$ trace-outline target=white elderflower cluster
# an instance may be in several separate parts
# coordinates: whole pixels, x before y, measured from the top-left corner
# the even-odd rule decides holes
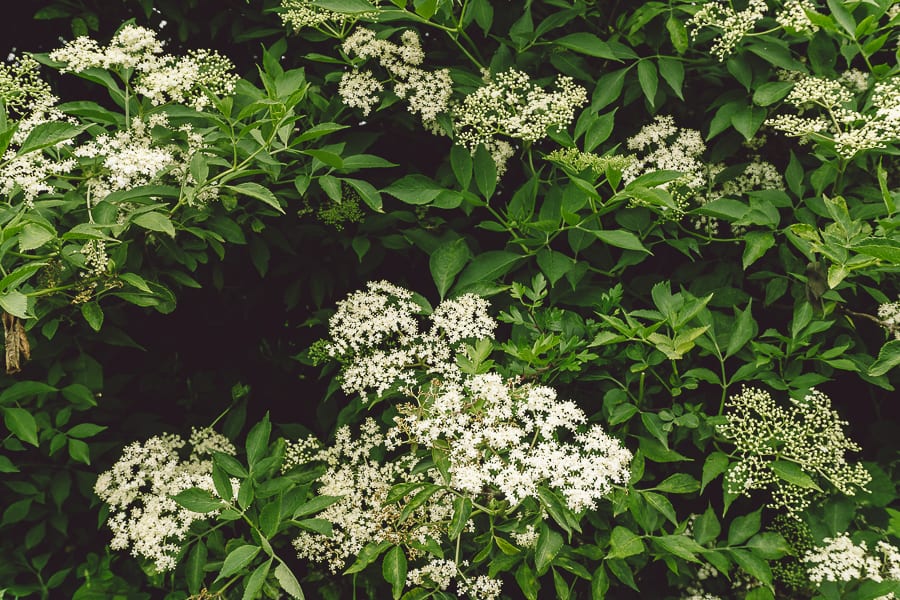
[[[113,135],[102,134],[75,149],[73,155],[85,159],[95,159],[98,169],[96,173],[89,181],[93,203],[98,202],[110,193],[150,184],[178,162],[174,145],[160,145],[154,141],[151,132],[153,125],[164,125],[157,119],[164,118],[162,114],[155,114],[153,122],[136,119],[132,121],[130,129],[117,131]]]
[[[824,545],[815,547],[801,558],[807,565],[808,578],[814,583],[831,582],[848,582],[868,579],[877,582],[887,580],[900,581],[900,549],[884,541],[877,542],[875,549],[878,554],[871,554],[865,540],[855,544],[847,533],[843,533],[833,538],[823,538]],[[894,598],[893,594],[881,598]]]
[[[849,464],[844,456],[847,451],[859,451],[860,447],[844,435],[844,428],[847,424],[831,407],[830,398],[813,389],[801,401],[792,400],[792,406],[785,408],[778,405],[767,391],[745,387],[740,394],[731,397],[727,403],[726,423],[718,427],[719,432],[735,445],[739,460],[729,470],[726,476],[727,487],[731,493],[746,493],[753,489],[772,488],[773,508],[785,508],[790,514],[797,514],[808,506],[814,490],[794,484],[778,476],[773,462],[792,463],[813,479],[826,480],[844,494],[853,495],[870,481],[871,477],[861,463]]]
[[[659,187],[670,191],[680,210],[685,210],[689,199],[706,187],[707,181],[706,166],[701,157],[707,149],[699,130],[676,127],[673,117],[666,115],[658,115],[653,122],[645,126],[634,136],[627,140],[627,148],[636,152],[631,155],[631,163],[623,170],[623,181],[627,183],[646,173],[662,170],[680,171],[684,175]]]
[[[438,538],[452,515],[452,498],[445,492],[438,492],[403,521],[399,519],[402,506],[383,503],[389,491],[395,484],[425,480],[426,473],[412,471],[419,461],[411,454],[405,454],[392,461],[380,461],[375,458],[380,448],[382,454],[386,440],[371,417],[362,424],[358,438],[353,438],[348,425],[338,429],[333,445],[315,450],[313,441],[301,441],[298,448],[287,450],[285,469],[313,460],[326,463],[326,472],[317,479],[317,494],[341,498],[316,516],[332,523],[332,535],[328,537],[315,532],[301,531],[293,543],[299,557],[322,563],[335,573],[344,568],[348,559],[356,555],[367,543],[386,541],[396,544],[412,542],[425,543],[428,538]]]
[[[453,109],[452,115],[458,142],[474,152],[481,143],[492,153],[499,173],[505,170],[507,146],[497,146],[502,140],[498,135],[521,140],[530,143],[545,137],[551,127],[565,127],[574,119],[575,111],[587,102],[587,92],[569,76],[558,76],[555,83],[555,91],[548,92],[533,82],[530,75],[515,68],[486,78],[486,84],[465,97],[460,104]]]
[[[814,34],[819,28],[808,18],[807,11],[815,12],[815,4],[810,0],[787,0],[780,11],[776,15],[776,20],[783,28],[799,33]]]
[[[700,8],[686,24],[691,30],[691,38],[696,40],[701,29],[708,27],[720,30],[720,35],[713,43],[712,52],[721,62],[733,52],[738,43],[752,30],[757,22],[765,16],[767,8],[765,0],[750,0],[744,11],[736,11],[730,2],[714,1],[703,3]]]
[[[51,52],[50,59],[66,64],[60,71],[78,73],[91,68],[98,68],[132,72],[135,77],[133,84],[136,92],[148,98],[154,104],[159,105],[169,102],[184,103],[200,111],[209,104],[208,92],[217,95],[227,95],[233,92],[238,77],[233,73],[234,65],[230,60],[211,50],[196,50],[183,57],[163,54],[163,43],[157,39],[155,31],[130,24],[119,29],[107,46],[103,47],[95,40],[82,36]]]
[[[878,309],[878,316],[881,321],[882,326],[886,328],[888,332],[893,334],[896,339],[900,340],[900,300],[881,304]]]
[[[455,350],[463,340],[490,338],[497,322],[488,315],[488,301],[470,294],[443,301],[430,315],[432,325],[428,330],[420,329],[418,317],[423,309],[412,300],[413,296],[409,291],[384,281],[368,283],[366,291],[358,291],[338,303],[337,311],[329,321],[330,342],[325,345],[328,354],[343,361],[342,388],[347,394],[374,392],[378,398],[394,385],[413,386],[417,384],[418,369],[424,368],[425,373],[455,380],[461,375],[454,360]]]
[[[495,600],[500,596],[502,589],[502,581],[484,575],[480,575],[469,579],[460,579],[457,585],[458,595],[461,596],[467,595],[472,600]]]
[[[448,111],[450,98],[452,94],[452,82],[448,69],[428,70],[421,68],[425,56],[418,34],[413,30],[404,30],[401,35],[400,45],[381,38],[372,30],[360,27],[344,40],[342,48],[346,55],[364,60],[375,59],[386,72],[389,79],[393,84],[392,90],[398,97],[406,99],[409,111],[420,116],[425,127],[437,131],[436,119],[438,115]],[[355,70],[343,73],[338,92],[346,105],[361,108],[366,116],[380,99],[378,92],[383,91],[384,86],[372,72],[367,70]]]
[[[890,143],[900,139],[900,82],[892,80],[875,83],[868,102],[864,103],[857,98],[858,94],[869,90],[867,77],[860,72],[852,70],[838,79],[809,76],[792,77],[795,86],[785,100],[796,107],[799,114],[778,115],[765,123],[790,135],[801,138],[801,142],[822,141],[833,143],[836,153],[847,160],[862,151],[884,148]],[[819,113],[813,116],[799,116],[810,109]],[[859,112],[856,108],[858,104],[864,104],[866,112]]]
[[[537,543],[539,535],[534,525],[528,524],[523,532],[513,532],[511,535],[516,544],[522,548],[534,548]]]
[[[613,485],[627,482],[632,454],[598,425],[586,426],[586,414],[571,401],[560,401],[551,387],[512,384],[494,372],[469,377],[462,384],[435,381],[416,396],[416,402],[399,406],[395,429],[387,436],[390,444],[408,443],[431,447],[439,443],[448,446],[450,485],[463,493],[478,496],[491,489],[496,490],[514,506],[529,497],[536,497],[538,485],[546,485],[561,492],[570,509],[576,512],[596,507],[596,501],[610,492]]]
[[[192,451],[188,460],[182,460],[178,452],[186,445],[184,439],[173,434],[152,437],[143,444],[136,442],[126,446],[120,458],[110,469],[99,476],[93,490],[110,508],[109,526],[114,531],[110,547],[115,550],[130,548],[133,556],[153,560],[156,568],[160,572],[175,569],[177,555],[192,523],[207,518],[216,513],[197,513],[181,507],[170,497],[190,488],[199,488],[216,495],[211,474],[212,470],[211,451],[219,451],[233,455],[237,452],[229,440],[208,428],[193,431],[190,440]]]

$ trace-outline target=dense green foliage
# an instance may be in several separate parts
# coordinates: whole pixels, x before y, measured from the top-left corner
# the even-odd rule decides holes
[[[5,434],[0,452],[0,597],[71,598],[446,598],[458,588],[409,577],[430,558],[454,559],[462,577],[491,575],[509,598],[813,598],[870,600],[900,595],[900,574],[863,570],[841,582],[817,576],[811,552],[844,535],[870,550],[900,543],[896,385],[900,360],[900,179],[897,175],[900,134],[900,12],[892,1],[649,2],[393,0],[228,0],[40,0],[33,21],[70,39],[87,34],[102,46],[135,25],[158,31],[172,57],[209,47],[232,60],[242,80],[217,91],[213,79],[186,95],[151,96],[149,67],[123,62],[79,70],[37,42],[32,67],[0,66],[0,293],[7,367],[0,389]],[[375,462],[418,460],[409,481],[394,481],[382,503],[392,526],[422,522],[433,504],[447,509],[427,536],[371,540],[334,572],[323,562],[298,558],[294,539],[335,536],[337,498],[319,490],[329,464],[296,460],[296,442],[315,434],[328,448],[343,425],[356,433],[370,417],[384,431],[415,401],[422,419],[440,394],[427,358],[409,366],[409,379],[369,398],[346,385],[362,350],[335,352],[333,316],[348,294],[382,279],[412,291],[420,319],[471,293],[489,300],[497,331],[452,341],[451,360],[464,378],[496,374],[524,396],[535,386],[550,386],[631,452],[630,474],[589,508],[568,503],[564,487],[544,482],[518,503],[489,487],[467,491],[452,478],[452,436],[373,451]],[[212,477],[173,496],[177,505],[200,514],[176,550],[174,570],[109,547],[111,506],[95,494],[95,483],[134,441],[211,426],[236,446],[201,459],[174,454]],[[117,143],[144,150],[163,165],[149,174],[130,174],[125,153],[110,167]],[[25,108],[52,90],[60,114],[40,113],[36,127]],[[554,440],[563,446],[581,434],[573,429]]]

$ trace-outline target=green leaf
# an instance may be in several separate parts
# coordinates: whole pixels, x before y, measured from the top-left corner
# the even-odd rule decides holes
[[[94,331],[100,331],[104,320],[104,313],[98,302],[94,301],[81,304],[81,312],[84,319]]]
[[[323,150],[304,150],[300,153],[313,157],[326,165],[335,169],[340,169],[344,167],[344,162],[341,156],[337,154]],[[315,171],[318,167],[314,166],[313,168]]]
[[[12,315],[19,318],[27,318],[27,297],[19,291],[13,290],[0,295],[0,308]]]
[[[888,239],[880,240],[869,239],[858,245],[853,247],[854,251],[886,261],[894,265],[900,265],[900,244]]]
[[[87,129],[90,125],[82,125],[78,126],[67,123],[56,121],[39,124],[33,128],[18,150],[17,155],[19,156],[44,148],[54,146],[66,140],[71,139]]]
[[[853,39],[857,39],[856,32],[857,25],[850,12],[844,6],[843,0],[827,0],[827,4],[832,16]]]
[[[311,5],[333,12],[341,14],[350,14],[350,15],[377,11],[376,7],[365,0],[309,0]]]
[[[674,58],[666,57],[659,57],[658,62],[659,70],[660,74],[670,87],[679,99],[684,100],[682,88],[685,76],[685,70],[682,61]]]
[[[0,455],[0,473],[14,473],[20,471],[7,456]]]
[[[421,174],[413,174],[402,177],[381,191],[395,197],[405,203],[413,205],[423,205],[432,202],[438,195],[447,189],[441,186],[431,179]]]
[[[219,497],[220,497],[227,502],[232,500],[234,493],[233,487],[230,478],[220,466],[214,463],[213,462],[212,473],[211,473],[215,489]]]
[[[564,543],[562,535],[556,531],[548,527],[546,523],[541,523],[541,531],[535,549],[535,566],[537,576],[541,576],[546,573],[550,565],[559,553],[562,548]]]
[[[68,455],[77,462],[81,462],[87,465],[90,465],[90,448],[84,441],[72,438],[67,439]]]
[[[454,540],[461,535],[467,524],[472,511],[472,500],[467,496],[458,496],[454,499],[453,506],[454,511],[448,530],[448,536],[450,540]]]
[[[470,152],[462,146],[454,144],[451,148],[450,157],[451,167],[458,183],[463,191],[467,190],[472,179],[473,161]]]
[[[768,82],[761,85],[754,91],[753,98],[753,102],[760,106],[768,106],[786,97],[793,88],[794,84],[790,82],[775,81],[777,82]]]
[[[585,55],[612,60],[621,61],[612,50],[608,44],[595,35],[587,32],[579,32],[570,34],[553,41],[554,44]]]
[[[223,187],[234,191],[239,194],[244,195],[259,200],[273,208],[284,215],[284,211],[274,194],[268,189],[257,183],[250,182],[246,182],[235,185],[227,185]]]
[[[347,569],[342,574],[347,575],[360,572],[373,562],[387,549],[393,545],[386,541],[376,543],[371,542],[362,548],[362,549],[357,555],[356,561]]]
[[[171,237],[175,238],[175,232],[174,225],[168,217],[159,212],[151,211],[138,214],[132,218],[132,222],[148,230],[166,233]]]
[[[246,544],[233,549],[226,557],[222,567],[216,579],[216,581],[232,576],[248,566],[259,553],[262,548],[258,545]]]
[[[247,459],[252,469],[263,457],[268,447],[270,432],[271,434],[271,424],[269,420],[269,413],[267,412],[261,421],[254,426],[247,435],[245,446],[247,454]]]
[[[705,549],[701,546],[693,539],[685,535],[666,535],[662,536],[656,536],[651,538],[654,544],[658,546],[665,551],[690,562],[701,562],[696,555],[703,553]]]
[[[900,365],[900,340],[891,340],[883,345],[879,352],[878,359],[871,364],[868,370],[868,375],[874,377],[883,375],[898,365]]]
[[[621,230],[593,230],[592,233],[600,240],[610,245],[628,250],[632,250],[644,252],[648,254],[652,254],[643,244],[638,237],[629,231]]]
[[[34,446],[38,447],[37,426],[36,421],[29,411],[23,408],[17,407],[3,407],[4,422],[8,430],[21,440]]]
[[[298,580],[291,570],[281,561],[275,569],[275,576],[281,587],[289,596],[295,600],[304,600],[304,594]]]
[[[763,583],[770,588],[772,587],[772,574],[771,569],[765,561],[746,550],[730,549],[729,552],[733,559],[743,570]]]
[[[729,459],[727,455],[721,452],[716,451],[709,454],[704,462],[702,473],[701,487],[700,489],[701,493],[710,482],[720,475],[725,472],[729,464]]]
[[[666,28],[673,46],[680,56],[684,54],[688,47],[689,43],[689,39],[686,27],[682,21],[674,17],[671,13],[666,23]]]
[[[404,550],[399,546],[394,546],[385,554],[382,564],[382,573],[385,580],[392,585],[392,595],[395,600],[399,599],[406,584],[407,566],[407,560]]]
[[[479,144],[474,155],[474,173],[476,186],[486,200],[488,200],[493,196],[497,183],[497,169],[493,158],[484,145]]]
[[[185,576],[188,589],[191,594],[199,594],[201,588],[205,577],[205,569],[208,553],[207,547],[202,540],[198,540],[188,555],[185,565]]]
[[[704,545],[716,540],[721,531],[721,525],[716,515],[711,506],[708,506],[705,512],[697,517],[693,523],[693,537],[699,544]]]
[[[249,474],[245,467],[236,459],[232,456],[221,452],[215,452],[213,455],[213,460],[214,464],[222,468],[227,474],[243,479],[249,477]]]
[[[739,312],[734,322],[728,342],[725,354],[726,357],[734,356],[738,352],[756,335],[757,329],[756,323],[752,316],[752,300],[743,311]]]
[[[686,473],[677,473],[670,476],[654,488],[658,491],[675,494],[687,494],[696,491],[700,488],[700,483],[693,477]]]
[[[171,497],[181,506],[191,511],[199,513],[207,513],[224,508],[221,499],[217,498],[209,491],[197,487],[187,489]]]
[[[745,270],[760,258],[771,248],[775,245],[775,241],[773,233],[769,231],[752,231],[744,234],[745,246],[742,258],[743,269]]]
[[[81,423],[70,428],[66,433],[67,436],[82,439],[89,438],[94,436],[107,429],[109,427],[88,423]]]
[[[613,558],[605,560],[605,563],[614,576],[627,586],[637,591],[639,591],[636,585],[631,568],[624,559]]]
[[[501,277],[511,270],[514,264],[523,258],[520,254],[499,250],[486,252],[476,255],[459,276],[455,288],[461,290],[470,285],[481,282],[491,282]]]
[[[308,129],[294,139],[294,142],[300,142],[307,141],[321,137],[328,134],[348,128],[350,126],[329,122],[324,123],[320,123]]]
[[[537,600],[540,586],[532,570],[524,561],[515,572],[515,579],[527,600]]]
[[[551,287],[575,266],[575,261],[571,258],[559,252],[546,248],[537,253],[537,262],[542,272],[546,275]]]
[[[645,547],[641,537],[637,535],[628,528],[621,526],[616,526],[612,532],[610,540],[611,550],[606,558],[623,558],[644,553]]]
[[[654,101],[658,86],[658,79],[656,66],[648,60],[644,59],[639,61],[637,67],[639,83],[644,95],[651,107],[654,106]]]
[[[341,181],[345,182],[356,191],[367,205],[376,212],[383,213],[383,206],[380,192],[370,183],[366,181],[352,178],[342,178]]]
[[[18,239],[20,252],[25,252],[39,248],[52,239],[56,238],[56,233],[43,226],[32,223],[26,223],[19,234]]]
[[[747,542],[747,546],[753,550],[753,553],[764,559],[771,560],[775,560],[783,557],[791,553],[791,547],[780,533],[774,532],[763,532],[754,536]]]
[[[663,495],[653,492],[641,492],[645,500],[672,523],[676,526],[678,523],[676,513],[670,501]]]
[[[444,299],[454,280],[469,260],[470,254],[465,238],[459,238],[440,245],[431,255],[429,262],[430,272],[438,290],[440,298]]]
[[[772,471],[781,479],[791,484],[802,488],[813,489],[820,492],[823,491],[808,474],[806,474],[798,464],[790,461],[776,460],[770,464]]]
[[[309,519],[303,519],[296,522],[297,526],[302,529],[314,532],[327,537],[331,537],[333,534],[333,529],[331,521],[319,518],[311,518]]]
[[[790,52],[787,48],[769,43],[761,42],[748,45],[748,50],[775,66],[783,68],[792,71],[804,71],[803,66],[791,56]]]
[[[340,496],[331,496],[324,495],[320,496],[317,496],[311,500],[300,505],[293,513],[293,518],[296,519],[312,514],[320,512],[329,506],[339,501],[342,497]]]
[[[746,140],[752,139],[765,120],[767,115],[767,110],[750,105],[742,108],[736,112],[731,117],[731,123],[736,130],[743,135]]]
[[[274,559],[270,557],[268,560],[259,565],[247,579],[247,580],[241,600],[254,600],[258,596],[265,582]]]
[[[736,517],[729,528],[728,535],[728,542],[729,546],[740,545],[749,539],[759,531],[761,526],[761,508],[755,511],[746,515]]]

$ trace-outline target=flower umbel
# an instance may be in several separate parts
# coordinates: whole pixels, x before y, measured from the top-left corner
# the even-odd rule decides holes
[[[733,493],[746,493],[753,489],[772,488],[774,508],[784,508],[794,515],[806,508],[817,487],[815,479],[826,480],[844,494],[853,495],[870,481],[871,477],[861,463],[850,464],[844,456],[847,451],[857,451],[861,448],[845,436],[843,428],[847,425],[831,407],[830,398],[813,389],[801,400],[792,400],[792,406],[785,408],[778,405],[768,392],[753,388],[744,388],[740,394],[732,396],[726,404],[727,422],[718,431],[735,445],[738,459],[725,476],[728,489]]]

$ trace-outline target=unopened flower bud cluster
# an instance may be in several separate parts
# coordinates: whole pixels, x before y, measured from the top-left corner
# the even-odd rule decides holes
[[[845,457],[845,453],[859,451],[860,447],[845,436],[844,429],[847,424],[831,407],[831,400],[819,391],[811,390],[802,400],[793,401],[790,407],[779,406],[768,392],[753,388],[744,388],[741,393],[731,397],[726,404],[726,423],[718,427],[719,432],[734,444],[738,460],[726,473],[726,482],[729,492],[743,494],[755,489],[771,489],[773,497],[772,507],[785,509],[792,514],[797,514],[809,505],[814,490],[788,482],[779,477],[771,466],[775,460],[792,462],[815,481],[826,480],[844,494],[853,495],[870,481],[871,477],[861,463],[850,464]]]
[[[99,476],[93,490],[111,508],[108,523],[114,534],[110,546],[114,550],[130,549],[133,556],[152,560],[157,570],[161,572],[175,569],[177,555],[192,523],[207,518],[216,513],[196,513],[180,506],[170,497],[190,488],[199,488],[216,495],[212,477],[212,452],[219,452],[234,455],[237,451],[227,438],[207,428],[193,431],[189,443],[192,449],[188,460],[181,459],[180,452],[187,443],[180,436],[169,434],[153,437],[142,444],[137,442],[126,446],[120,458],[110,469]]]
[[[61,71],[78,73],[91,68],[133,72],[135,78],[133,83],[135,91],[149,99],[153,104],[158,105],[170,102],[187,104],[200,111],[210,103],[205,90],[215,95],[226,95],[232,93],[238,77],[232,72],[234,67],[230,60],[211,50],[200,50],[189,52],[187,56],[180,57],[163,54],[163,45],[153,30],[129,24],[119,30],[107,46],[102,46],[96,41],[85,36],[79,37],[50,53],[50,59],[66,64]]]
[[[849,582],[867,579],[876,582],[887,580],[900,581],[900,549],[884,541],[876,542],[875,553],[871,553],[865,540],[855,544],[846,532],[832,538],[825,538],[822,545],[814,548],[802,557],[802,561],[807,564],[807,571],[810,581],[817,583],[828,582]],[[893,594],[881,598],[894,598]]]
[[[281,9],[278,13],[284,24],[298,31],[305,28],[312,28],[332,30],[332,26],[342,27],[352,20],[377,18],[377,11],[361,13],[351,15],[335,12],[315,5],[309,0],[281,0]]]
[[[848,159],[862,151],[884,148],[890,143],[900,139],[900,83],[892,79],[873,84],[868,102],[862,102],[870,90],[866,75],[852,68],[836,80],[811,75],[791,76],[794,86],[786,101],[797,109],[798,113],[781,115],[768,119],[766,123],[790,136],[799,137],[801,142],[816,141],[826,141],[834,144],[835,151],[840,157]],[[804,116],[810,109],[816,112],[813,116]],[[863,113],[856,106],[865,106]]]
[[[368,283],[366,291],[358,291],[338,303],[337,311],[329,321],[330,341],[326,347],[329,355],[342,361],[342,388],[347,394],[373,392],[377,398],[397,383],[407,387],[416,385],[421,375],[435,375],[452,380],[460,378],[459,369],[453,360],[456,350],[463,341],[490,337],[497,324],[487,313],[488,302],[472,293],[446,300],[436,307],[430,316],[431,327],[420,331],[419,317],[423,308],[413,301],[411,292],[384,281]]]
[[[567,167],[576,172],[580,172],[589,169],[593,171],[595,175],[602,175],[609,169],[624,171],[632,162],[633,158],[629,156],[616,155],[602,156],[592,153],[580,151],[576,148],[559,148],[544,156],[548,160],[553,161]]]
[[[750,0],[745,9],[741,11],[736,11],[731,2],[719,1],[703,2],[700,8],[686,24],[691,30],[691,39],[696,39],[700,31],[704,28],[712,28],[720,30],[720,36],[714,40],[711,51],[720,61],[724,61],[726,57],[732,53],[737,45],[747,34],[753,30],[757,22],[764,17],[767,10],[765,0]]]

